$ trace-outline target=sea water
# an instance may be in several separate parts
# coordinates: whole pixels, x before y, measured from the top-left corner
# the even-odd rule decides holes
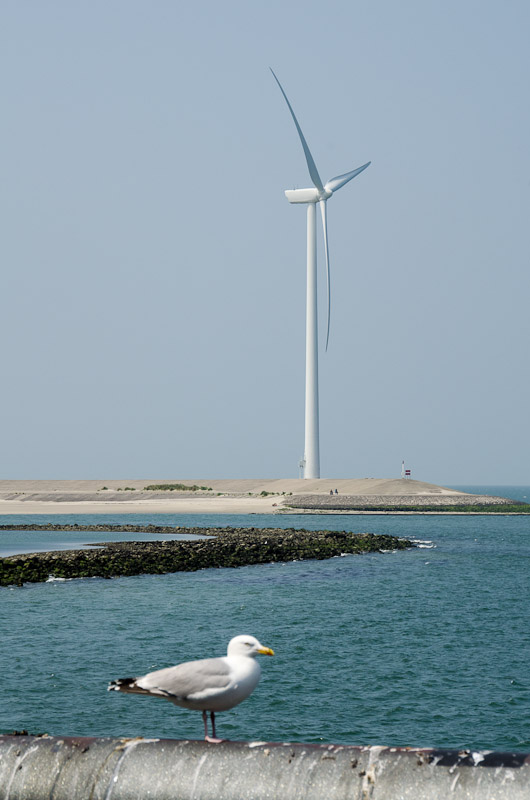
[[[143,524],[323,528],[388,533],[416,540],[419,546],[413,550],[310,561],[152,576],[60,581],[0,589],[0,731],[22,730],[60,735],[201,738],[203,729],[200,714],[176,708],[166,701],[105,692],[108,680],[137,675],[186,660],[224,654],[228,639],[240,633],[254,634],[277,655],[261,658],[263,678],[252,696],[237,708],[218,716],[218,734],[234,739],[526,750],[530,747],[530,694],[528,674],[530,655],[529,604],[530,518],[525,516],[410,515],[259,515],[115,515],[3,517],[0,522],[136,522]],[[76,532],[53,535],[64,544],[103,542],[109,535]],[[488,492],[525,500],[530,488],[488,487]],[[16,536],[32,537],[33,545],[49,534],[10,533],[10,546],[17,547]],[[144,538],[116,532],[113,539]],[[20,547],[33,550],[25,538]]]

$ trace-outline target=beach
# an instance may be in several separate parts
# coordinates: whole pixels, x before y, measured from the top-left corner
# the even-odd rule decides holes
[[[130,501],[111,500],[103,501],[90,499],[71,501],[67,499],[49,500],[34,500],[22,501],[0,500],[0,515],[21,514],[62,514],[66,515],[77,514],[160,514],[267,514],[277,510],[277,498],[226,497],[189,497],[141,499]]]

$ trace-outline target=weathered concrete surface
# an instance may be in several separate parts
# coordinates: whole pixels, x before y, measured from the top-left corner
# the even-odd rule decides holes
[[[530,756],[526,754],[346,746],[253,742],[226,742],[215,745],[200,741],[71,738],[18,736],[0,736],[0,796],[5,800],[180,800],[282,800],[443,800],[521,800],[530,798]]]

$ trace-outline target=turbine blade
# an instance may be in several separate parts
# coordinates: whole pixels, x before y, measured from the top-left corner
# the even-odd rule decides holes
[[[272,69],[270,68],[273,75],[282,93],[290,111],[300,138],[304,152],[310,176],[316,188],[321,192],[324,190],[323,185],[314,161],[306,141],[290,103],[279,80]]]
[[[327,213],[326,200],[320,200],[319,203],[321,212],[323,228],[326,263],[327,287],[327,324],[326,347],[327,352],[328,347],[330,328],[331,295],[330,290],[330,271],[329,254],[327,228]]]
[[[326,184],[324,188],[328,191],[334,192],[340,188],[367,168],[372,162],[368,162],[360,167],[350,172],[343,174],[329,180]]]

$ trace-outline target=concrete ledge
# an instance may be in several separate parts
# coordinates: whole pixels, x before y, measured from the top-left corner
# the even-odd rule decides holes
[[[0,795],[7,800],[142,800],[197,800],[265,800],[287,798],[291,800],[347,800],[396,800],[407,798],[418,800],[438,800],[449,797],[459,800],[517,800],[530,797],[530,755],[524,754],[399,748],[252,742],[226,742],[214,745],[201,741],[151,739],[64,738],[12,735],[0,737]]]

